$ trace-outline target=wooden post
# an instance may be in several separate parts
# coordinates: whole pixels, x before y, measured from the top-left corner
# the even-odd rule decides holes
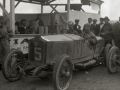
[[[12,29],[15,35],[15,0],[10,0],[10,29]]]
[[[3,6],[5,9],[6,5],[6,0],[3,0]],[[3,16],[5,16],[4,11],[3,12]]]
[[[101,17],[101,3],[99,6],[99,12],[98,15],[99,13]]]
[[[43,14],[43,5],[41,3],[41,14]]]
[[[70,16],[69,18],[70,7],[70,0],[67,0],[67,19],[68,23],[69,21]]]

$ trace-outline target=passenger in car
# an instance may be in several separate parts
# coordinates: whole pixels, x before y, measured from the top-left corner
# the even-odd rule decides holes
[[[77,31],[73,29],[73,27],[74,23],[71,21],[69,22],[68,23],[68,27],[69,29],[65,32],[68,34],[74,34],[79,35]]]
[[[84,26],[84,30],[82,35],[83,39],[84,37],[87,42],[88,40],[91,45],[96,45],[97,44],[97,40],[95,34],[94,33],[90,31],[90,27],[91,29],[90,25],[85,24],[87,25]]]

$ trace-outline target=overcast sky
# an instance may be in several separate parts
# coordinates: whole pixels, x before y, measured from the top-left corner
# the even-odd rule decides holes
[[[102,6],[102,8],[101,12],[102,10],[101,15],[103,17],[107,16],[112,20],[118,20],[118,18],[120,15],[120,10],[119,12],[120,8],[120,0],[103,0],[104,2]],[[24,3],[20,3],[16,9],[15,12],[18,13],[39,13],[40,11],[40,5],[30,4]],[[65,3],[68,1],[66,0],[57,0],[57,1],[53,3]],[[10,0],[6,0],[7,4],[6,2],[6,8],[9,13],[9,4]],[[44,7],[45,11],[44,9],[44,12],[50,12],[51,10],[51,8],[48,9],[48,7]],[[71,3],[80,3],[80,0],[71,0]],[[57,7],[58,11],[62,12],[63,10],[64,12],[64,7],[58,7],[58,9]],[[89,8],[85,7],[84,10],[85,8],[85,12],[87,10],[91,12],[97,12],[95,11],[91,11],[87,9]],[[0,15],[2,11],[3,10],[0,10]],[[2,0],[0,0],[1,4],[2,2]]]

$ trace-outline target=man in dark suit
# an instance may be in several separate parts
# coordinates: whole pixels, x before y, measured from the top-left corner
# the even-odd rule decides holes
[[[91,24],[91,30],[97,37],[99,33],[97,27],[97,19],[93,19],[93,24]]]
[[[81,28],[81,26],[79,24],[79,20],[77,18],[75,21],[75,26],[74,24],[73,29],[77,31],[79,35],[80,34],[82,33]]]
[[[119,16],[119,21],[116,22],[113,26],[113,39],[116,46],[119,47],[120,50],[120,18]]]
[[[98,34],[99,37],[100,35],[101,30],[104,25],[104,18],[100,18],[100,22],[97,26]]]
[[[84,24],[83,31],[85,30],[85,26],[88,25],[90,26],[90,30],[91,30],[92,20],[92,18],[88,18],[88,23]]]
[[[112,44],[113,35],[112,32],[112,25],[108,22],[110,21],[108,17],[105,17],[104,19],[105,23],[101,30],[100,35],[102,37],[105,39],[105,45],[109,44],[107,43]]]

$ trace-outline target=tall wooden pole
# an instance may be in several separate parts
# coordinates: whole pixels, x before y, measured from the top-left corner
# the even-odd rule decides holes
[[[6,0],[3,0],[3,6],[5,9],[6,5]],[[4,11],[3,12],[3,16],[5,16]]]
[[[41,3],[41,14],[43,14],[43,5]]]
[[[70,12],[70,0],[67,0],[67,20],[69,23],[69,18],[70,18],[69,14]]]
[[[15,0],[10,0],[10,29],[12,29],[15,35]]]

